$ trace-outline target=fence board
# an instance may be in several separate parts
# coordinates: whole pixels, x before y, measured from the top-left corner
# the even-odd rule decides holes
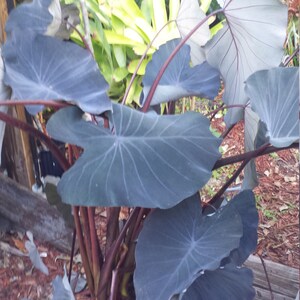
[[[299,270],[267,260],[264,260],[269,278],[273,294],[274,294],[274,300],[295,300],[297,293],[299,289]],[[270,300],[271,298],[269,290],[265,272],[260,258],[255,256],[251,255],[245,263],[245,266],[251,268],[254,274],[254,286],[256,290],[256,300]]]

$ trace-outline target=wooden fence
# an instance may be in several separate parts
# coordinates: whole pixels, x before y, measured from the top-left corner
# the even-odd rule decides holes
[[[271,286],[271,289],[275,300],[295,300],[297,293],[299,289],[299,269],[293,268],[267,260],[264,261]],[[254,286],[256,290],[256,300],[272,300],[265,271],[262,263],[259,257],[251,255],[247,261],[246,260],[245,266],[251,268],[254,274]]]

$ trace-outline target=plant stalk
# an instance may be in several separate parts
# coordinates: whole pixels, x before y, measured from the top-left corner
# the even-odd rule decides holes
[[[298,148],[299,147],[299,143],[294,143],[289,146],[281,148],[277,148],[273,146],[268,146],[264,151],[260,152],[257,151],[258,149],[241,154],[225,158],[219,159],[215,164],[212,170],[215,170],[225,166],[228,165],[244,161],[245,160],[252,159],[261,156],[271,153],[294,148]]]
[[[73,211],[75,226],[79,243],[80,253],[82,258],[82,262],[84,266],[85,271],[88,285],[90,291],[93,296],[94,294],[94,283],[92,273],[90,267],[88,258],[86,250],[82,231],[80,219],[79,214],[79,209],[78,205],[73,207]]]
[[[208,203],[211,205],[213,205],[224,193],[233,182],[234,182],[245,167],[250,161],[252,158],[253,157],[249,157],[245,159],[240,166],[233,175],[221,188],[213,197]],[[268,143],[255,150],[257,155],[260,153],[262,153],[266,150],[269,145]]]

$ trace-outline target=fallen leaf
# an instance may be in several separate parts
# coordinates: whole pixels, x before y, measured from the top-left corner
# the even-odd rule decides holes
[[[280,212],[284,211],[290,208],[285,204],[281,206],[280,205],[279,210]]]
[[[24,242],[16,238],[12,238],[13,241],[16,248],[25,253],[26,252],[26,248],[25,247]]]
[[[280,188],[281,187],[281,183],[279,181],[275,181],[274,184],[275,186]]]
[[[296,180],[296,176],[288,177],[290,176],[284,176],[284,181],[287,182],[295,182]]]

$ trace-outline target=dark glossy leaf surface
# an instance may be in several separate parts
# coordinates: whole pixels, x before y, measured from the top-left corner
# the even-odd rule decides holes
[[[228,0],[218,1],[223,8],[227,23],[225,23],[223,28],[209,41],[205,47],[207,61],[214,67],[219,69],[224,80],[225,86],[225,90],[223,98],[227,105],[246,104],[247,100],[244,90],[244,82],[251,74],[258,70],[267,69],[278,66],[280,64],[283,54],[283,46],[286,36],[287,14],[287,7],[277,0],[244,0],[236,1]],[[243,110],[239,108],[232,108],[228,112],[225,118],[227,126],[233,124],[243,117]]]
[[[184,294],[182,298],[184,300],[245,300],[250,300],[254,299],[255,295],[255,291],[252,286],[253,282],[253,275],[251,270],[246,268],[239,268],[232,264],[229,264],[224,267],[213,271],[207,271],[202,275],[196,279],[194,283],[190,286]]]
[[[292,67],[290,68],[276,68],[269,70],[265,70],[257,72],[248,78],[246,82],[246,92],[250,99],[251,104],[253,108],[257,113],[262,121],[266,124],[267,130],[267,136],[272,145],[279,148],[288,146],[299,139],[299,68]]]
[[[220,81],[219,72],[213,68],[206,62],[191,68],[190,63],[191,59],[190,54],[190,48],[188,45],[184,45],[173,59],[169,65],[161,79],[151,102],[151,106],[157,104],[173,100],[177,100],[182,97],[187,96],[198,96],[210,99],[212,99],[217,95],[220,85]],[[153,55],[152,60],[148,63],[143,81],[144,88],[143,89],[144,96],[143,100],[144,102],[154,81],[159,71],[172,52],[178,44],[180,40],[176,39],[168,42],[160,47]]]
[[[180,293],[192,283],[202,270],[214,270],[219,267],[221,259],[228,255],[231,250],[238,247],[240,239],[242,235],[242,227],[241,220],[238,213],[233,209],[232,210],[226,209],[218,211],[213,216],[202,216],[200,204],[198,197],[194,196],[177,205],[177,206],[167,210],[155,210],[147,219],[139,236],[136,251],[136,270],[134,276],[134,282],[137,299],[150,300],[154,299],[161,300],[168,299],[175,294]]]
[[[230,258],[236,265],[242,265],[253,251],[256,249],[258,236],[257,232],[258,226],[258,212],[257,212],[255,196],[251,190],[244,190],[234,197],[223,209],[233,210],[235,209],[240,215],[243,226],[243,235],[240,241],[240,244],[238,248],[232,251]]]
[[[50,4],[54,9],[58,2],[59,7],[59,1],[55,0],[34,0],[29,3],[24,3],[15,8],[10,14],[8,20],[6,24],[6,31],[9,35],[16,29],[20,30],[24,29],[34,31],[35,33],[46,34],[48,27],[53,21],[53,15],[50,14],[49,8]],[[60,24],[56,24],[52,29],[57,30]],[[55,33],[53,32],[47,32],[50,33]]]
[[[48,36],[38,35],[28,31],[15,31],[12,35],[3,48],[3,55],[6,68],[6,72],[4,80],[6,84],[13,88],[13,99],[52,100],[58,99],[76,103],[83,110],[90,113],[98,114],[111,109],[111,103],[106,94],[107,84],[99,71],[96,63],[88,51],[72,43],[59,40]],[[27,110],[32,114],[39,112],[43,106],[38,106],[28,106]]]
[[[160,116],[154,113],[145,114],[121,105],[113,104],[113,112],[110,116],[110,122],[113,128],[114,134],[104,128],[82,120],[82,112],[75,108],[68,108],[61,110],[51,117],[47,127],[49,134],[55,139],[77,145],[84,148],[84,153],[70,170],[64,174],[58,186],[58,190],[64,202],[74,205],[101,206],[131,206],[167,208],[175,205],[183,199],[193,194],[208,181],[211,175],[211,170],[215,162],[219,157],[218,147],[221,142],[210,133],[208,119],[197,113],[188,113],[180,115],[166,116]]]

